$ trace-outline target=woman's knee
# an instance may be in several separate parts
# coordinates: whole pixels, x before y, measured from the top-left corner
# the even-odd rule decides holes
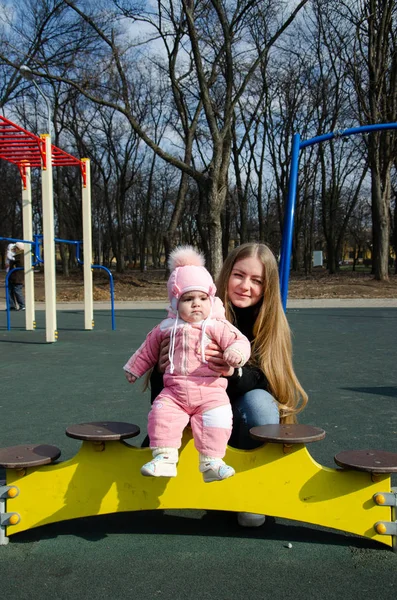
[[[271,394],[264,390],[257,389],[246,393],[235,402],[235,409],[237,409],[241,419],[250,427],[268,424],[278,424],[280,419],[279,414],[278,404]]]

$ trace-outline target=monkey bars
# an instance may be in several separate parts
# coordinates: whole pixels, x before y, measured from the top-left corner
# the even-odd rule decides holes
[[[25,240],[33,240],[32,221],[31,182],[30,168],[40,167],[42,171],[43,242],[45,259],[44,269],[45,279],[46,327],[46,342],[53,342],[57,340],[55,273],[55,256],[52,166],[80,166],[82,181],[83,229],[83,248],[85,259],[84,264],[84,287],[85,329],[93,329],[92,275],[91,268],[92,247],[91,224],[91,192],[89,159],[78,159],[57,147],[51,144],[50,135],[45,134],[38,136],[30,132],[0,115],[0,158],[16,165],[20,172],[22,183],[22,202],[23,236]],[[34,329],[35,318],[34,311],[34,287],[30,245],[25,251],[26,330]]]
[[[0,115],[0,158],[17,165],[19,168],[24,163],[29,163],[29,167],[40,167],[47,168],[47,157],[45,139],[34,134],[15,124],[4,117]],[[51,144],[52,166],[80,166],[84,183],[85,185],[86,173],[85,166],[80,159],[78,159],[59,148]]]

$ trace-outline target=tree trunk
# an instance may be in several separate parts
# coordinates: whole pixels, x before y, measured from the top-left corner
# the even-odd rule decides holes
[[[244,243],[248,241],[248,205],[247,190],[243,188],[240,165],[240,153],[237,144],[235,125],[233,120],[232,127],[232,134],[233,138],[232,147],[232,153],[235,177],[236,179],[236,187],[237,199],[240,215],[240,225],[239,229],[240,239],[240,243]]]
[[[185,206],[185,199],[188,188],[189,178],[186,174],[182,172],[178,192],[177,198],[169,226],[163,238],[165,254],[165,260],[167,265],[168,257],[173,248],[175,237],[175,233],[181,219],[182,212]]]
[[[220,183],[223,178],[220,174],[215,174],[212,178],[208,180],[204,191],[202,188],[201,193],[206,193],[208,200],[208,254],[206,266],[215,279],[217,277],[221,269],[223,263],[222,242],[222,234],[221,215],[226,199],[227,188],[225,183]]]
[[[327,241],[327,268],[330,274],[335,274],[338,270],[338,266],[337,253],[332,239],[332,243]]]
[[[64,210],[61,187],[61,179],[60,170],[58,167],[55,172],[55,186],[57,202],[58,222],[58,230],[59,238],[66,239],[66,232]],[[60,254],[62,266],[62,272],[64,276],[69,277],[69,253],[67,252],[64,244],[60,243],[58,247]]]
[[[227,201],[225,208],[221,215],[221,225],[223,234],[222,235],[222,247],[223,261],[227,256],[229,251],[229,247],[231,238],[231,226],[232,224],[230,206],[230,201]]]
[[[146,252],[148,245],[149,215],[153,186],[153,181],[155,166],[157,155],[153,153],[152,161],[149,176],[149,180],[147,185],[147,189],[144,207],[143,228],[140,247],[140,271],[143,272],[146,270],[147,266]]]
[[[373,229],[373,249],[372,254],[374,278],[380,281],[387,281],[389,278],[388,268],[390,237],[390,213],[389,208],[390,192],[391,188],[390,183],[390,171],[386,178],[381,181],[379,170],[373,167],[371,170],[372,215]]]
[[[397,274],[397,191],[395,192],[394,211],[394,219],[393,238],[394,260],[394,273]]]
[[[211,263],[208,267],[215,280],[218,275],[222,267],[223,262],[222,245],[221,211],[213,209],[209,220],[209,244]]]

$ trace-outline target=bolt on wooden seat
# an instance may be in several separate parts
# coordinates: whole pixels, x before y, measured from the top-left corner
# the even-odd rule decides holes
[[[69,437],[86,441],[100,442],[111,441],[117,441],[137,436],[140,432],[140,428],[136,425],[123,422],[115,422],[108,421],[104,422],[92,422],[72,425],[66,428],[66,435]]]
[[[39,466],[49,464],[53,462],[60,457],[61,451],[58,447],[44,444],[37,444],[35,445],[21,445],[10,447],[0,449],[0,466],[4,468],[16,469],[20,469]]]
[[[397,472],[397,453],[377,450],[349,450],[347,451],[343,451],[334,456],[334,460],[337,465],[343,468],[375,473],[384,473],[388,474]]]
[[[299,424],[293,424],[289,425],[265,425],[254,427],[250,429],[250,436],[254,439],[265,442],[269,442],[287,444],[304,444],[317,441],[324,439],[326,433],[323,429],[309,425]]]

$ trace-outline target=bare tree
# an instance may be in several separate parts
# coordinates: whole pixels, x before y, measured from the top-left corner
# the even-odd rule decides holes
[[[335,7],[335,14],[342,14],[345,20],[353,26],[355,35],[353,39],[341,39],[341,45],[345,50],[345,59],[356,92],[358,117],[361,125],[397,122],[397,40],[396,36],[397,24],[397,5],[395,0],[358,0],[353,3],[339,2]],[[373,270],[376,280],[387,280],[390,242],[390,207],[391,185],[390,176],[391,168],[397,149],[397,137],[394,131],[385,130],[372,133],[365,139],[367,148],[371,180],[373,243]],[[335,30],[335,34],[341,36],[340,31]]]
[[[279,230],[279,240],[283,231],[285,207],[289,183],[292,142],[294,133],[299,132],[302,138],[310,137],[310,133],[313,129],[313,120],[314,104],[311,97],[309,87],[309,69],[306,63],[306,55],[295,47],[296,51],[290,52],[287,50],[279,55],[272,71],[273,75],[269,91],[269,98],[266,104],[266,111],[263,116],[263,124],[268,140],[268,146],[266,156],[266,161],[271,170],[272,176],[272,187]],[[297,194],[294,221],[294,231],[292,251],[293,269],[298,271],[299,265],[301,230],[304,224],[305,204],[308,198],[307,191],[307,185],[313,178],[311,172],[315,172],[315,165],[308,160],[313,154],[310,148],[303,161]],[[302,193],[305,188],[306,192]]]
[[[1,159],[0,164],[1,196],[0,209],[0,237],[11,237],[22,238],[22,216],[20,196],[20,179],[18,175],[17,167]],[[8,242],[1,242],[0,248],[2,268],[5,269],[5,253]]]
[[[394,198],[391,220],[391,245],[393,249],[394,253],[394,273],[397,274],[397,156],[394,161],[394,170],[393,175],[391,180],[392,190],[393,200]]]
[[[125,115],[131,127],[156,154],[195,180],[202,196],[207,198],[209,212],[207,216],[209,266],[216,275],[222,265],[222,244],[221,215],[226,201],[231,151],[233,111],[246,92],[248,84],[271,48],[293,21],[308,0],[300,0],[288,14],[286,6],[281,0],[254,1],[250,0],[238,0],[229,4],[219,0],[158,3],[154,17],[167,30],[171,16],[180,22],[180,31],[166,30],[170,36],[180,35],[185,55],[179,66],[186,61],[190,73],[188,90],[181,85],[177,92],[191,99],[195,90],[196,104],[190,109],[193,120],[198,106],[202,103],[198,127],[202,132],[196,131],[196,140],[202,133],[205,137],[207,164],[193,167],[188,157],[171,153],[167,147],[156,143],[149,130],[140,120],[130,83],[132,48],[123,29],[124,22],[118,17],[126,17],[135,22],[149,18],[148,13],[132,11],[128,2],[128,11],[119,3],[114,3],[115,13],[111,15],[109,9],[101,12],[100,7],[93,6],[90,13],[84,11],[71,0],[63,0],[59,6],[71,8],[58,35],[66,28],[67,36],[75,22],[71,14],[77,15],[82,24],[82,33],[96,48],[95,60],[91,60],[89,67],[80,57],[88,52],[80,34],[68,48],[69,68],[67,74],[57,53],[44,53],[41,47],[28,55],[16,52],[14,58],[2,55],[3,61],[15,67],[27,61],[36,75],[52,78],[72,86],[92,101],[109,106]],[[260,49],[252,45],[246,35],[248,24],[260,15],[263,20],[267,16],[268,28],[265,32]],[[73,62],[71,58],[72,47],[74,52]]]
[[[368,196],[362,193],[358,203],[353,211],[349,221],[348,230],[349,235],[347,239],[348,244],[353,250],[353,271],[355,271],[358,260],[364,253],[370,249],[372,250],[371,213],[371,209],[370,194],[368,190]]]

